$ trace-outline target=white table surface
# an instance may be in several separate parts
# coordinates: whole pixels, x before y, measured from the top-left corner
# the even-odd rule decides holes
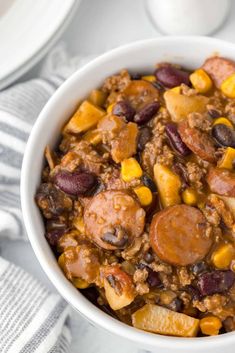
[[[141,39],[152,38],[160,35],[153,26],[148,19],[144,9],[144,0],[84,0],[77,11],[72,22],[60,40],[65,42],[71,55],[81,54],[83,55],[100,54],[110,49],[129,42]],[[138,348],[132,343],[92,326],[84,319],[77,312],[73,311],[72,320],[72,329],[73,339],[70,353],[135,353],[139,352]],[[43,272],[28,242],[1,240],[0,245],[0,251],[1,255],[30,272],[42,282],[53,290],[56,291]],[[214,34],[215,37],[235,42],[235,1],[232,1],[233,5],[232,9],[225,25],[219,31]],[[41,62],[19,80],[20,81],[36,76],[41,66]]]

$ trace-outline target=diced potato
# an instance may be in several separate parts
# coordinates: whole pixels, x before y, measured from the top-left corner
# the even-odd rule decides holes
[[[218,335],[220,330],[222,326],[222,324],[220,319],[214,316],[209,316],[200,320],[200,328],[203,334],[208,335]]]
[[[230,98],[235,98],[235,74],[233,74],[230,76],[224,81],[223,82],[221,86],[221,90],[225,96],[229,97]]]
[[[181,86],[177,86],[175,87],[174,87],[170,90],[178,94],[181,94]]]
[[[235,249],[232,244],[231,244],[227,243],[229,244],[224,244],[219,246],[212,254],[211,258],[212,262],[216,268],[221,269],[228,269],[233,259],[235,259]]]
[[[190,76],[190,80],[194,88],[200,93],[205,93],[209,91],[212,87],[212,81],[208,74],[202,69],[197,69],[197,70],[193,72]]]
[[[235,160],[235,149],[231,147],[227,147],[222,157],[222,159],[218,161],[218,167],[221,168],[225,168],[231,170],[233,169]]]
[[[126,182],[129,182],[134,179],[139,178],[142,176],[143,172],[141,167],[137,160],[134,158],[128,158],[130,159],[126,159],[121,162],[121,175],[122,179]]]
[[[132,316],[132,322],[134,327],[147,331],[164,335],[168,335],[184,337],[196,337],[199,327],[199,320],[191,317],[184,314],[175,312],[163,307],[157,305],[151,304],[146,304],[145,306],[135,312]]]
[[[208,103],[208,98],[202,95],[188,96],[180,94],[172,90],[169,90],[165,92],[164,97],[166,105],[167,108],[170,114],[172,119],[174,122],[178,122],[185,119],[190,113],[195,112],[202,113],[206,111],[206,106]]]
[[[114,106],[116,104],[114,103],[110,104],[107,108],[107,113],[111,114]]]
[[[148,187],[144,186],[141,186],[134,188],[134,192],[135,192],[138,198],[141,205],[143,206],[147,206],[151,204],[153,199],[152,193],[150,189]]]
[[[96,145],[100,143],[102,141],[102,137],[100,132],[96,129],[97,130],[91,130],[86,133],[83,137],[84,140],[92,144],[92,145]]]
[[[227,126],[233,128],[233,126],[232,122],[228,119],[224,117],[220,117],[216,119],[215,119],[213,123],[213,126],[218,124],[222,124]]]
[[[96,126],[98,122],[106,113],[105,111],[89,102],[90,101],[84,101],[72,117],[67,124],[64,129],[64,132],[74,133],[75,134],[83,132],[88,130],[91,128]]]
[[[137,143],[138,129],[137,125],[135,123],[129,122],[131,123],[126,124],[124,128],[120,131],[119,135],[111,142],[111,155],[114,161],[114,162],[119,163],[123,160],[132,157],[136,152]]]
[[[110,306],[113,310],[118,310],[130,304],[134,300],[135,296],[135,292],[133,284],[131,277],[116,265],[112,266],[105,266],[101,271],[101,276],[103,277],[104,283],[103,281],[105,291],[105,295],[108,302]]]
[[[104,92],[100,90],[92,90],[91,94],[90,92],[89,98],[88,98],[91,103],[97,106],[102,107],[104,104],[107,97],[107,93]]]
[[[180,190],[181,186],[181,182],[179,176],[171,171],[169,168],[161,164],[155,164],[154,167],[154,178],[157,185],[159,194],[160,196],[161,202],[164,208],[170,206],[176,205],[181,203]]]

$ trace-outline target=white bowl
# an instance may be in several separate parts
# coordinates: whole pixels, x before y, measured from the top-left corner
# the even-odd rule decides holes
[[[22,168],[21,183],[21,196],[23,216],[27,232],[31,243],[36,255],[44,270],[61,295],[75,308],[90,321],[103,328],[113,333],[131,340],[136,343],[138,347],[165,353],[222,353],[230,353],[234,352],[235,340],[235,333],[229,333],[215,337],[195,338],[180,338],[157,335],[138,330],[110,317],[97,308],[75,289],[62,273],[50,248],[44,236],[44,227],[42,217],[35,203],[34,198],[37,188],[40,184],[41,174],[44,158],[44,150],[47,143],[53,148],[58,140],[61,128],[74,110],[80,100],[85,98],[93,88],[99,87],[106,77],[117,72],[122,68],[126,68],[133,72],[152,72],[156,62],[167,61],[180,64],[191,69],[199,67],[206,58],[216,53],[235,60],[235,45],[215,39],[204,37],[165,37],[163,38],[143,41],[127,45],[109,52],[94,60],[71,76],[57,91],[45,106],[33,128],[26,149]]]

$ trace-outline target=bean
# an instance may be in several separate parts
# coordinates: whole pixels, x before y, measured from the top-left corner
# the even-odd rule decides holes
[[[208,267],[206,263],[204,262],[200,262],[198,263],[197,263],[193,265],[192,265],[191,269],[192,269],[193,274],[198,275],[206,271],[207,271]]]
[[[157,190],[156,184],[154,182],[147,174],[144,174],[141,178],[142,181],[144,185],[148,187],[152,192],[156,192]]]
[[[180,155],[185,156],[189,155],[191,152],[184,142],[183,142],[179,133],[178,132],[177,128],[177,124],[173,123],[168,123],[165,128],[166,134],[167,135],[171,145]]]
[[[135,113],[135,109],[131,106],[129,102],[125,101],[118,101],[114,106],[112,110],[112,113],[117,116],[125,116],[126,120],[128,121],[132,121],[134,117]]]
[[[189,73],[185,71],[176,68],[172,66],[168,65],[169,66],[163,66],[159,68],[155,71],[155,75],[158,81],[168,88],[172,88],[180,85],[183,83],[189,86],[190,84],[189,77]]]
[[[161,286],[161,281],[159,277],[159,274],[156,272],[149,268],[148,269],[148,274],[147,281],[150,287],[157,287]]]
[[[167,306],[170,310],[172,310],[176,312],[181,312],[183,308],[183,302],[180,298],[176,298],[174,299],[173,299],[171,303]]]
[[[179,162],[176,162],[173,166],[173,170],[180,178],[182,182],[182,188],[186,188],[189,187],[190,184],[188,174],[186,167],[183,163]]]
[[[144,256],[144,258],[145,262],[149,264],[153,262],[154,258],[153,254],[151,252],[147,252]]]
[[[138,123],[136,124],[142,125],[146,123],[151,120],[158,111],[160,107],[160,103],[158,102],[153,102],[144,106],[134,117],[134,122]]]
[[[117,226],[112,229],[104,234],[101,239],[105,242],[116,247],[117,248],[121,249],[126,247],[129,239],[126,231],[123,227],[119,226]]]
[[[198,288],[191,285],[189,285],[185,287],[184,290],[189,293],[194,300],[198,300],[202,297],[201,296],[200,292]]]
[[[65,229],[61,229],[57,228],[59,229],[54,229],[46,232],[45,236],[48,241],[48,243],[52,246],[56,246],[59,240],[65,232]]]
[[[215,119],[221,116],[220,112],[215,109],[210,109],[208,110],[208,114],[209,114],[211,118]]]
[[[95,175],[91,173],[87,172],[76,172],[72,173],[65,171],[60,171],[62,172],[58,172],[55,176],[55,183],[58,187],[60,189],[64,192],[71,195],[77,196],[81,196],[86,194],[96,185],[97,181],[97,179]]]
[[[134,73],[131,75],[131,79],[134,80],[141,80],[142,75],[138,73]]]
[[[138,151],[143,151],[147,142],[151,139],[152,135],[152,133],[149,127],[144,127],[139,130],[139,132],[137,146]]]
[[[198,288],[202,296],[211,295],[217,293],[222,293],[227,291],[231,288],[235,281],[235,273],[229,270],[225,271],[224,271],[216,270],[218,271],[213,271],[204,273],[199,277],[198,284]]]
[[[212,135],[216,142],[221,146],[235,147],[235,131],[231,128],[223,124],[217,124],[213,126],[212,131]]]

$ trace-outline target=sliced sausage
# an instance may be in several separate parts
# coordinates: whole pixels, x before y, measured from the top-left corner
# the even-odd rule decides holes
[[[92,198],[90,202],[86,207],[84,212],[85,234],[100,247],[108,250],[112,250],[124,248],[131,242],[134,237],[140,236],[143,231],[145,222],[145,212],[134,198],[126,191],[117,191],[111,190],[102,192]]]
[[[207,72],[214,82],[215,86],[220,89],[222,82],[235,72],[235,63],[231,60],[222,57],[218,57],[216,56],[207,59],[202,66],[203,69]]]
[[[205,218],[201,211],[193,207],[181,204],[179,205],[172,206],[156,214],[153,218],[150,228],[150,244],[157,255],[161,260],[174,265],[185,266],[201,260],[206,256],[212,244],[212,237],[207,235],[207,223]]]
[[[215,151],[214,143],[212,139],[208,134],[201,131],[194,127],[190,127],[188,122],[189,121],[185,120],[181,122],[180,122],[178,127],[178,131],[182,140],[188,148],[202,159],[212,163],[216,162],[215,153],[216,149]]]
[[[217,168],[211,168],[208,173],[207,178],[207,182],[209,185],[211,191],[217,194],[224,196],[235,197],[235,174],[232,172],[228,170]]]

